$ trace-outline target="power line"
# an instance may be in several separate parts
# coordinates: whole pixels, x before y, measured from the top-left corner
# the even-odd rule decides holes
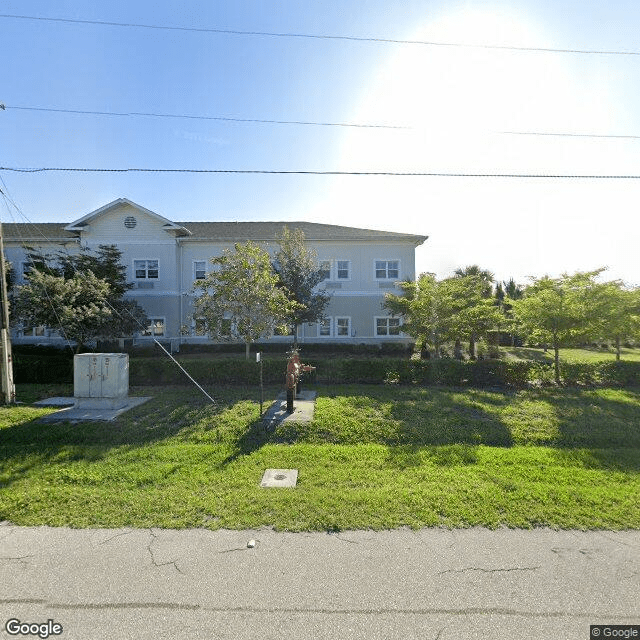
[[[98,111],[42,107],[18,106],[12,106],[4,104],[4,109],[60,113],[86,115],[144,117],[222,121],[245,123],[258,123],[292,125],[303,125],[366,128],[395,129],[410,129],[410,127],[380,124],[370,124],[290,120],[275,120],[265,119],[199,115],[140,112],[126,112]]]
[[[520,131],[504,131],[499,133],[510,135],[533,136],[564,137],[588,138],[611,139],[640,139],[640,135],[612,134],[575,133],[559,132]]]
[[[277,175],[308,175],[331,176],[383,176],[406,177],[439,177],[462,178],[501,178],[524,179],[567,179],[582,180],[586,179],[599,180],[633,180],[640,179],[640,175],[626,174],[563,174],[531,173],[477,173],[455,172],[422,172],[366,171],[298,170],[262,170],[240,169],[196,169],[182,168],[178,169],[156,168],[87,168],[53,167],[25,168],[9,167],[0,167],[0,170],[22,173],[64,172],[105,173],[125,173],[129,172],[148,173],[177,173],[200,174],[254,174]]]
[[[640,56],[640,51],[603,50],[518,46],[506,45],[490,45],[421,40],[400,39],[347,35],[317,34],[286,32],[251,31],[201,27],[191,27],[168,25],[160,25],[106,21],[19,15],[9,14],[0,14],[0,18],[44,21],[60,23],[146,29],[221,34],[233,35],[326,40],[335,40],[392,44],[403,44],[431,46],[520,51],[535,52],[604,55]]]
[[[402,125],[355,123],[290,120],[280,120],[253,118],[245,118],[225,116],[217,116],[144,112],[119,112],[99,110],[88,110],[8,105],[1,104],[0,109],[5,110],[18,110],[59,113],[84,115],[146,117],[224,121],[244,123],[254,123],[296,125],[328,126],[343,127],[392,129],[401,130],[413,130],[413,127]],[[505,135],[565,137],[611,139],[640,139],[640,135],[628,134],[609,134],[535,131],[499,131],[495,133]]]

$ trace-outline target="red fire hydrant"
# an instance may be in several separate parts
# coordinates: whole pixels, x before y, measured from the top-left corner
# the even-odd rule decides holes
[[[294,410],[294,401],[296,394],[300,392],[300,387],[302,372],[309,372],[315,370],[315,367],[301,363],[300,360],[298,350],[293,350],[287,363],[286,381],[287,397],[287,413],[291,414]]]

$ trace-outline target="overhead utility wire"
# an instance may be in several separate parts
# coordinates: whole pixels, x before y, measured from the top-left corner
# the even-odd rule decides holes
[[[397,44],[469,48],[503,50],[600,55],[619,55],[640,56],[639,51],[600,50],[541,47],[532,47],[505,45],[489,45],[434,41],[384,38],[347,35],[315,34],[288,32],[247,31],[241,30],[199,27],[190,27],[166,25],[156,25],[137,23],[127,23],[108,21],[89,20],[6,14],[0,14],[0,18],[32,20],[76,24],[118,27],[207,33],[251,36],[316,39],[323,40],[335,40]]]
[[[619,179],[633,180],[640,179],[640,175],[626,174],[578,174],[512,173],[423,172],[362,171],[292,170],[253,170],[231,169],[183,169],[143,168],[72,168],[52,167],[30,168],[0,167],[0,170],[24,173],[63,172],[114,173],[138,172],[143,173],[178,173],[201,174],[255,174],[278,175],[322,175],[353,176],[387,176],[410,177],[440,177],[463,178],[504,178],[527,179]]]
[[[84,110],[5,105],[4,109],[9,110],[13,109],[18,110],[48,112],[87,115],[155,117],[160,118],[188,119],[222,121],[245,123],[255,123],[324,126],[349,127],[360,128],[403,129],[410,129],[410,127],[392,125],[331,122],[288,120],[278,120],[216,116],[160,113],[140,112],[120,112]]]
[[[156,113],[148,112],[119,112],[91,110],[69,109],[45,107],[20,106],[0,104],[0,109],[48,112],[57,113],[88,115],[117,116],[132,116],[223,121],[246,123],[256,123],[294,125],[330,126],[343,127],[391,129],[404,130],[411,130],[415,127],[400,125],[330,122],[291,120],[280,120],[218,116]],[[616,139],[640,139],[640,135],[579,133],[565,132],[521,131],[498,131],[497,134],[506,135],[565,137]]]

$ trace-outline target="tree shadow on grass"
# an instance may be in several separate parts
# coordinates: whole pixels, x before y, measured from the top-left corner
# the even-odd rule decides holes
[[[217,423],[222,413],[231,408],[243,395],[242,391],[232,390],[226,399],[221,392],[217,405],[211,405],[196,392],[182,388],[180,389],[164,389],[162,394],[156,389],[152,400],[125,413],[112,422],[40,422],[40,416],[32,420],[28,413],[24,418],[0,429],[0,486],[8,486],[33,473],[53,465],[72,464],[76,462],[96,462],[109,457],[116,450],[137,449],[168,440],[178,443],[193,442],[216,443],[220,436]]]

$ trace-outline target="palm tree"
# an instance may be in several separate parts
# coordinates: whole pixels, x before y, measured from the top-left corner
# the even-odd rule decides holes
[[[477,279],[481,287],[481,296],[484,298],[491,298],[493,290],[494,275],[491,271],[482,269],[477,265],[469,265],[465,267],[456,269],[454,273],[454,277],[463,278],[468,277]],[[475,359],[475,344],[477,336],[472,333],[469,339],[469,352],[470,358]],[[459,340],[456,340],[456,352],[459,348]]]

